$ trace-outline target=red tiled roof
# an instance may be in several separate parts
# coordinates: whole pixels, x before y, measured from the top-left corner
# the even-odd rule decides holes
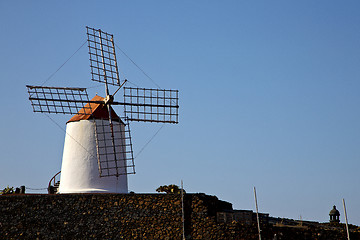
[[[83,109],[82,109],[67,122],[67,123],[76,121],[92,119],[92,118],[99,119],[109,119],[109,115],[107,107],[103,104],[93,103],[87,103]],[[112,119],[115,120],[119,121],[120,119],[119,117],[111,107],[110,106]],[[101,97],[97,95],[90,101],[104,101],[104,98]],[[84,114],[84,110],[85,112],[87,114]],[[91,112],[92,110],[92,114],[91,116]]]

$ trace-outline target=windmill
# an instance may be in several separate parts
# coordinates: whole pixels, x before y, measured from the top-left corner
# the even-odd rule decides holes
[[[67,123],[62,162],[59,193],[98,192],[107,192],[128,193],[127,174],[135,174],[135,169],[129,122],[133,121],[157,123],[178,123],[178,90],[153,89],[125,87],[126,80],[120,81],[115,51],[114,36],[99,29],[86,27],[92,81],[103,83],[105,87],[105,97],[96,96],[89,100],[86,88],[32,86],[26,85],[34,112],[64,114],[74,115]],[[122,117],[118,116],[112,108],[121,104],[124,108],[124,113]],[[122,87],[124,91],[123,101],[115,101],[114,96]],[[110,87],[117,89],[110,95]]]

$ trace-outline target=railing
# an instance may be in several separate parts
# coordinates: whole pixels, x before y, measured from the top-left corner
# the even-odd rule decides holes
[[[50,194],[50,190],[51,186],[55,186],[56,181],[56,177],[62,172],[60,171],[54,175],[50,180],[48,186],[48,190]],[[53,184],[53,185],[50,184],[54,183]]]

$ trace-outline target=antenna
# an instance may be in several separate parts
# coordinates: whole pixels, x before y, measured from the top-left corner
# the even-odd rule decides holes
[[[346,208],[345,201],[343,197],[342,201],[344,210],[345,221],[346,225],[347,236],[348,240],[350,240],[350,235],[349,233],[348,222]]]
[[[105,91],[105,97],[96,96],[91,100],[89,100],[86,88],[56,87],[33,86],[27,85],[30,101],[34,112],[64,114],[76,114],[71,120],[92,120],[94,125],[99,175],[103,177],[125,175],[135,173],[135,169],[129,121],[167,123],[178,123],[178,90],[151,89],[139,88],[130,88],[124,87],[125,79],[121,84],[116,57],[114,39],[113,35],[105,32],[100,29],[95,29],[87,26],[87,36],[91,75],[91,80],[104,83]],[[117,116],[112,107],[117,105],[124,105],[124,117],[121,118]],[[114,101],[114,96],[123,86],[124,95],[123,102]],[[118,87],[113,94],[110,94],[110,86]],[[93,116],[95,112],[101,112],[101,118]]]
[[[257,200],[256,189],[254,185],[254,194],[256,209],[257,224],[258,228],[259,240],[261,240],[261,234],[260,223],[259,219],[258,206]]]

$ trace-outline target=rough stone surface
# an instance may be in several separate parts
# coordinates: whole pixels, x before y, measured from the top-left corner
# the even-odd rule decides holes
[[[0,239],[182,239],[182,207],[180,195],[176,194],[71,194],[49,195],[33,195],[29,194],[19,195],[12,194],[0,196]],[[247,225],[235,222],[228,224],[216,222],[216,212],[224,210],[232,210],[232,204],[217,199],[216,197],[203,194],[185,194],[185,234],[187,239],[244,239],[249,240],[258,238],[256,225]],[[261,226],[264,239],[315,239],[338,240],[347,239],[345,229],[342,225],[332,226],[318,224],[320,226],[292,227],[277,227],[269,225]],[[360,239],[359,228],[351,230],[351,240]]]

